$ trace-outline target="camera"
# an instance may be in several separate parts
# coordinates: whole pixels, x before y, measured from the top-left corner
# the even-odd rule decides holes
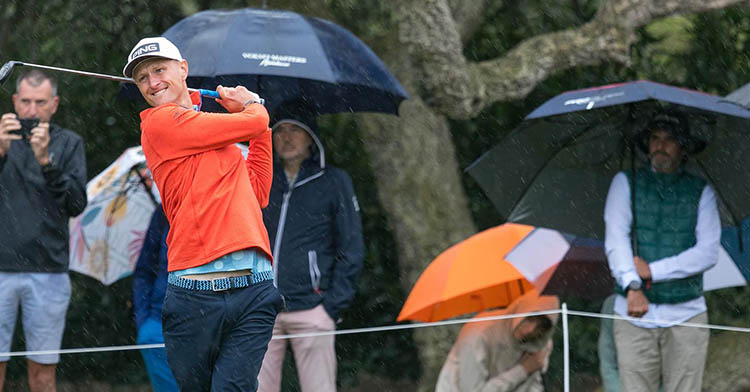
[[[25,119],[18,119],[21,124],[21,130],[16,130],[10,131],[10,133],[20,135],[27,139],[31,136],[31,130],[37,126],[40,120],[37,118],[29,118]]]

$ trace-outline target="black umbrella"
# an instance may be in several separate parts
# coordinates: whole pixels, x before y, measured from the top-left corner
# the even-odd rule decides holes
[[[212,10],[196,13],[178,22],[162,34],[177,46],[189,64],[188,86],[213,89],[218,85],[231,86],[240,84],[257,93],[266,100],[266,107],[271,111],[292,101],[300,101],[318,113],[359,112],[377,112],[397,114],[400,102],[409,96],[378,57],[352,33],[329,21],[288,11],[244,8],[235,10]],[[134,96],[135,90],[131,88],[129,96]],[[217,105],[209,100],[204,105]]]
[[[647,81],[637,81],[563,93],[549,100],[530,114],[521,125],[506,136],[498,145],[475,161],[467,170],[483,189],[505,220],[550,228],[585,237],[604,239],[603,209],[608,189],[615,172],[646,164],[645,156],[635,146],[635,138],[652,115],[668,106],[685,114],[693,135],[708,144],[704,150],[687,161],[686,170],[704,178],[713,186],[719,199],[719,209],[724,224],[738,226],[741,220],[750,213],[750,119],[750,111],[711,95]]]

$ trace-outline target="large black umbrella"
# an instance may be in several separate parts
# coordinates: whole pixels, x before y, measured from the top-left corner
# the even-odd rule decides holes
[[[634,138],[645,126],[645,122],[657,111],[669,106],[686,114],[692,134],[707,143],[706,149],[687,160],[686,170],[706,179],[715,188],[719,201],[719,209],[724,225],[739,226],[740,221],[750,213],[750,111],[712,95],[647,81],[638,81],[563,93],[546,102],[527,116],[518,128],[510,132],[498,145],[475,161],[467,170],[482,188],[505,220],[550,228],[585,237],[604,239],[603,211],[606,195],[613,176],[619,171],[643,165],[647,162],[639,148],[634,148]]]
[[[233,10],[212,10],[196,13],[178,22],[162,34],[177,46],[189,64],[188,86],[195,88],[215,89],[218,84],[229,86],[240,84],[257,93],[265,99],[267,108],[271,111],[292,101],[298,101],[318,113],[359,112],[379,112],[397,114],[400,102],[409,96],[378,57],[352,33],[329,21],[288,11],[244,8]]]

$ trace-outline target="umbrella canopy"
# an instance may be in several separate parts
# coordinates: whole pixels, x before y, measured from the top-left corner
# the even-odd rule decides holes
[[[159,202],[159,197],[155,186],[151,186],[150,174],[146,174],[145,157],[139,145],[128,149],[102,172],[87,183],[88,206],[80,215],[70,220],[70,269],[92,277],[107,285],[129,275],[133,270],[141,249],[146,231],[152,214]]]
[[[398,321],[411,320],[427,322],[436,321],[498,307],[505,307],[525,293],[534,290],[534,286],[511,264],[504,259],[503,255],[507,253],[535,229],[531,226],[512,224],[505,224],[478,233],[446,250],[430,263],[413,287],[397,319]]]
[[[704,150],[687,161],[686,170],[706,179],[716,189],[721,217],[725,226],[736,225],[750,212],[750,135],[748,131],[750,112],[717,96],[647,81],[638,81],[564,93],[551,99],[528,115],[519,127],[508,134],[498,145],[475,161],[467,170],[482,188],[505,220],[555,229],[583,237],[600,239],[604,237],[603,209],[610,183],[617,172],[646,164],[645,155],[634,147],[635,139],[655,112],[668,106],[686,114],[692,135],[709,144]]]
[[[601,241],[584,238],[577,238],[549,229],[537,229],[532,232],[512,250],[505,255],[505,259],[515,266],[535,287],[538,291],[545,294],[565,296],[588,299],[596,299],[605,297],[613,292],[614,282],[609,269]]]
[[[177,46],[189,64],[188,86],[215,89],[216,85],[232,86],[240,84],[262,96],[271,112],[277,107],[291,101],[303,100],[319,113],[356,112],[379,112],[397,114],[400,102],[407,98],[407,94],[380,59],[362,42],[347,30],[327,20],[298,14],[290,11],[245,8],[233,10],[209,10],[194,14],[178,22],[162,34]],[[206,109],[216,104],[209,100]]]
[[[553,230],[536,229],[532,232],[506,255],[505,259],[515,266],[542,294],[589,299],[601,299],[613,293],[614,281],[608,266],[603,243],[598,240],[583,238],[573,238]],[[717,264],[703,274],[703,289],[707,291],[731,287],[745,286],[750,279],[750,251],[744,252],[739,249],[737,227],[729,227],[722,231],[721,247]],[[750,218],[743,222],[743,236],[750,237]],[[564,257],[557,257],[562,253]],[[560,239],[566,238],[567,242]]]
[[[744,85],[738,89],[732,92],[725,97],[725,100],[734,103],[743,107],[750,110],[750,83]]]

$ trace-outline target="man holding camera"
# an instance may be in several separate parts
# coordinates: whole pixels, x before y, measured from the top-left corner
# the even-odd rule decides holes
[[[56,350],[60,348],[65,322],[65,316],[70,299],[70,282],[68,274],[68,222],[71,217],[80,214],[86,206],[86,165],[82,138],[73,132],[50,123],[59,103],[56,81],[40,71],[34,70],[19,77],[16,83],[16,92],[12,97],[15,113],[4,113],[0,119],[0,218],[4,223],[0,228],[0,352],[9,352],[20,305],[22,312],[22,321],[27,351]],[[27,356],[29,383],[32,392],[55,390],[55,368],[60,356],[56,354]],[[8,357],[0,357],[0,391],[2,391]]]

